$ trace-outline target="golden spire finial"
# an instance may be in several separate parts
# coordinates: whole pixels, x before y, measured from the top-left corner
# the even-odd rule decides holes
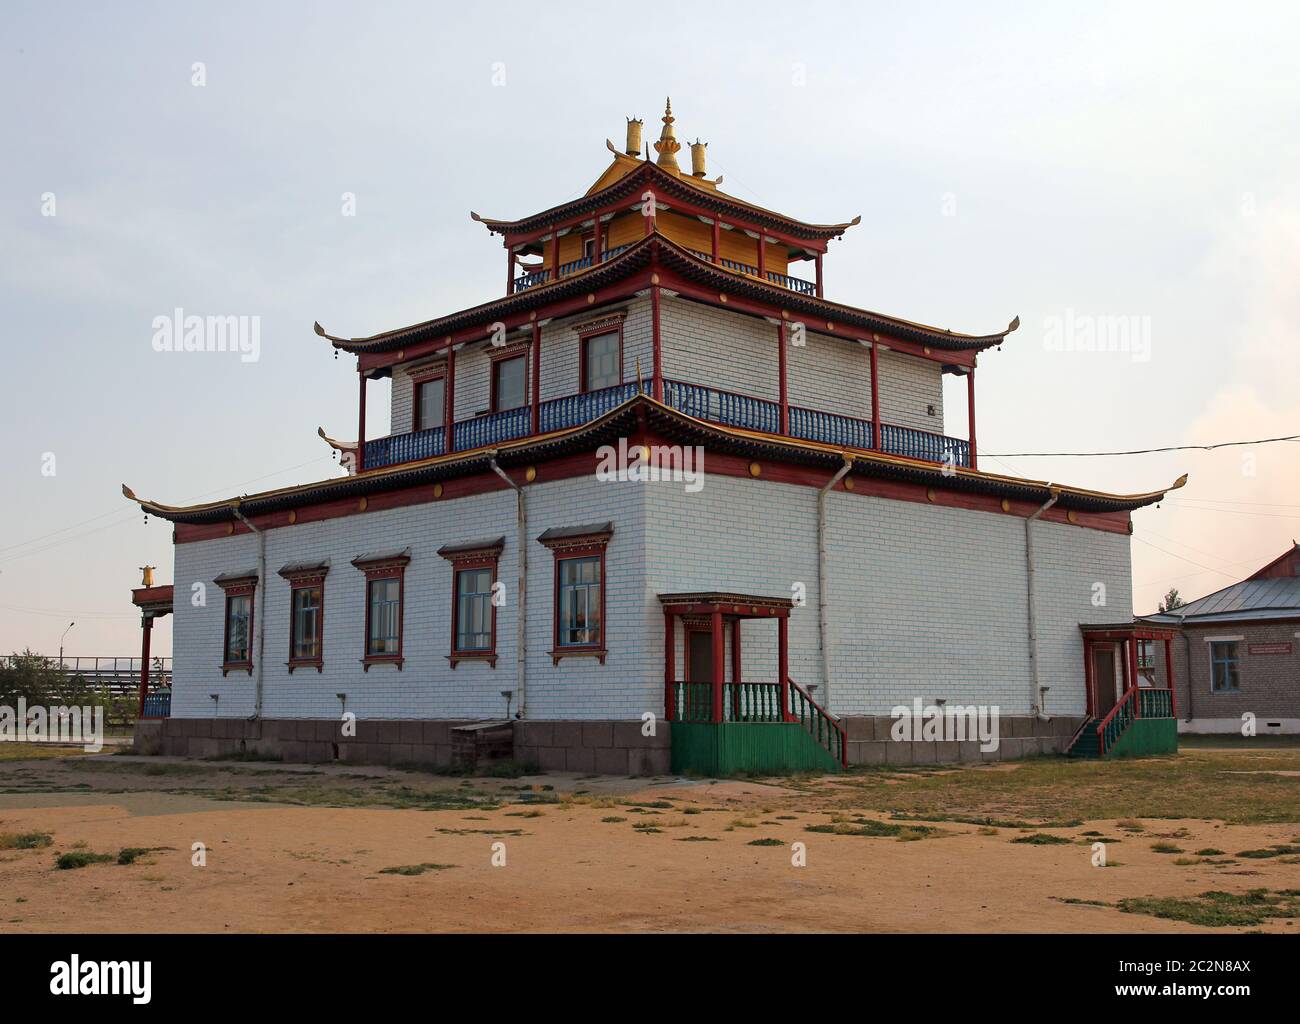
[[[680,169],[677,163],[676,154],[682,146],[675,138],[673,124],[675,119],[672,115],[671,104],[671,98],[667,97],[666,110],[662,120],[664,125],[660,138],[654,145],[655,149],[659,156],[656,162],[660,167],[680,174]]]

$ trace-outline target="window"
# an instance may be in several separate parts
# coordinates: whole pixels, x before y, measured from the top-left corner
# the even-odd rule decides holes
[[[558,646],[596,646],[601,636],[601,557],[595,556],[578,558],[562,558],[557,561],[559,603]]]
[[[415,417],[414,429],[418,431],[445,426],[446,379],[442,375],[423,380],[416,381],[414,385],[415,391],[414,399]]]
[[[1156,667],[1154,641],[1147,639],[1138,639],[1136,652],[1138,673],[1140,677],[1146,680],[1147,685],[1155,685]]]
[[[588,392],[615,386],[622,382],[621,332],[615,330],[582,338],[582,390]]]
[[[449,660],[453,669],[461,660],[486,660],[492,668],[496,663],[496,614],[497,568],[500,554],[504,546],[504,537],[491,540],[442,547],[438,553],[452,563],[452,630]]]
[[[366,604],[364,641],[362,662],[366,671],[374,664],[393,663],[400,670],[403,664],[403,604],[405,567],[410,561],[409,550],[396,553],[363,556],[353,561],[353,565],[364,572],[366,577]]]
[[[225,593],[222,670],[224,675],[233,670],[252,672],[252,646],[254,611],[254,600],[257,582],[256,572],[235,574],[224,574],[216,578],[215,582]]]
[[[492,365],[492,384],[491,407],[493,412],[500,412],[522,407],[527,404],[526,372],[527,360],[524,354],[497,359]]]
[[[612,533],[612,523],[591,526],[548,530],[539,537],[539,542],[551,549],[555,558],[555,595],[553,664],[567,656],[596,656],[603,664],[607,653],[605,645],[605,551]]]
[[[1239,691],[1239,672],[1238,645],[1236,641],[1214,641],[1210,643],[1211,663],[1211,678],[1212,692],[1218,693],[1235,692]]]
[[[224,659],[226,666],[242,665],[251,662],[251,628],[253,612],[251,595],[226,595],[226,637]]]
[[[292,563],[283,567],[278,573],[290,584],[290,633],[288,670],[291,674],[298,667],[315,667],[319,673],[323,667],[323,600],[324,578],[329,568],[328,562],[316,563]]]
[[[401,584],[398,578],[378,578],[368,580],[368,593],[369,625],[366,651],[367,657],[386,656],[395,656],[399,653],[401,606]]]

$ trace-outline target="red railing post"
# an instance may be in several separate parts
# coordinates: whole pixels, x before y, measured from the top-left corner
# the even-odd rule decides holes
[[[725,649],[722,612],[716,608],[711,615],[712,637],[713,700],[712,719],[714,723],[722,723],[724,706],[723,698],[725,679]]]
[[[145,612],[142,616],[142,651],[141,660],[139,712],[138,717],[144,717],[145,703],[149,687],[150,667],[151,633],[153,618]]]
[[[532,341],[531,350],[532,354],[531,411],[531,433],[535,435],[540,432],[540,392],[541,370],[540,364],[541,358],[541,328],[535,320],[532,329]]]
[[[740,720],[741,702],[741,696],[740,685],[742,681],[741,640],[740,618],[736,617],[731,624],[731,641],[732,645],[731,658],[731,671],[733,687],[733,720]]]
[[[879,390],[878,343],[873,339],[870,356],[872,423],[873,427],[873,447],[877,450],[883,450],[883,444],[881,436],[881,422],[879,400]]]
[[[782,435],[789,435],[789,419],[788,386],[787,379],[788,373],[787,360],[788,360],[785,323],[779,319],[776,324],[777,329],[778,347],[779,405],[779,430]]]
[[[358,360],[359,387],[358,438],[355,462],[356,470],[358,474],[365,468],[366,420],[366,376]]]
[[[1137,660],[1137,643],[1135,637],[1131,637],[1126,641],[1129,671],[1129,684],[1136,692],[1139,687],[1139,680]],[[1134,718],[1141,717],[1141,707],[1140,694],[1135,693],[1134,700]]]
[[[671,722],[675,720],[675,643],[674,615],[665,609],[665,712],[667,720]]]
[[[791,721],[793,716],[789,709],[788,630],[788,616],[782,615],[778,620],[778,666],[780,693],[779,697],[782,721]]]

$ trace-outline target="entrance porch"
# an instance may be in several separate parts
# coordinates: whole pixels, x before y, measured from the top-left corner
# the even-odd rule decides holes
[[[1177,752],[1177,734],[1172,655],[1173,630],[1133,622],[1117,624],[1082,624],[1087,716],[1067,750],[1072,757],[1101,758]],[[1163,644],[1164,680],[1160,679],[1156,644]]]
[[[740,771],[834,770],[847,765],[847,737],[843,725],[823,709],[804,688],[789,678],[788,622],[792,601],[788,599],[713,592],[660,594],[665,624],[665,711],[672,728],[672,769],[720,776]],[[752,681],[744,670],[740,623],[756,619],[773,620],[777,630],[777,678]],[[678,623],[682,625],[683,672],[677,669]],[[726,654],[730,637],[730,667]]]

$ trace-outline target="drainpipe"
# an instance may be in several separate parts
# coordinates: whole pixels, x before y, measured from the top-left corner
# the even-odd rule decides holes
[[[515,717],[520,720],[526,717],[526,630],[527,623],[526,606],[527,557],[527,512],[525,491],[508,476],[498,465],[495,451],[489,454],[489,464],[492,470],[517,493],[518,598],[517,659],[516,674],[516,693],[518,708]]]
[[[256,527],[236,506],[232,506],[232,511],[235,517],[258,537],[258,574],[256,619],[257,623],[257,654],[254,667],[255,685],[255,709],[250,719],[259,723],[258,737],[260,740],[260,724],[262,716],[263,698],[263,666],[266,592],[268,585],[266,574],[266,540],[264,531]]]
[[[844,456],[843,465],[818,493],[818,570],[819,574],[818,621],[822,668],[822,707],[831,714],[831,675],[829,659],[828,590],[828,561],[826,540],[827,518],[827,495],[853,467],[852,457]]]
[[[1059,500],[1060,492],[1049,484],[1050,498],[1034,513],[1025,520],[1025,540],[1027,576],[1028,639],[1032,689],[1030,709],[1039,720],[1050,720],[1042,706],[1045,702],[1042,697],[1040,673],[1035,596],[1035,567],[1032,524],[1054,505]]]

